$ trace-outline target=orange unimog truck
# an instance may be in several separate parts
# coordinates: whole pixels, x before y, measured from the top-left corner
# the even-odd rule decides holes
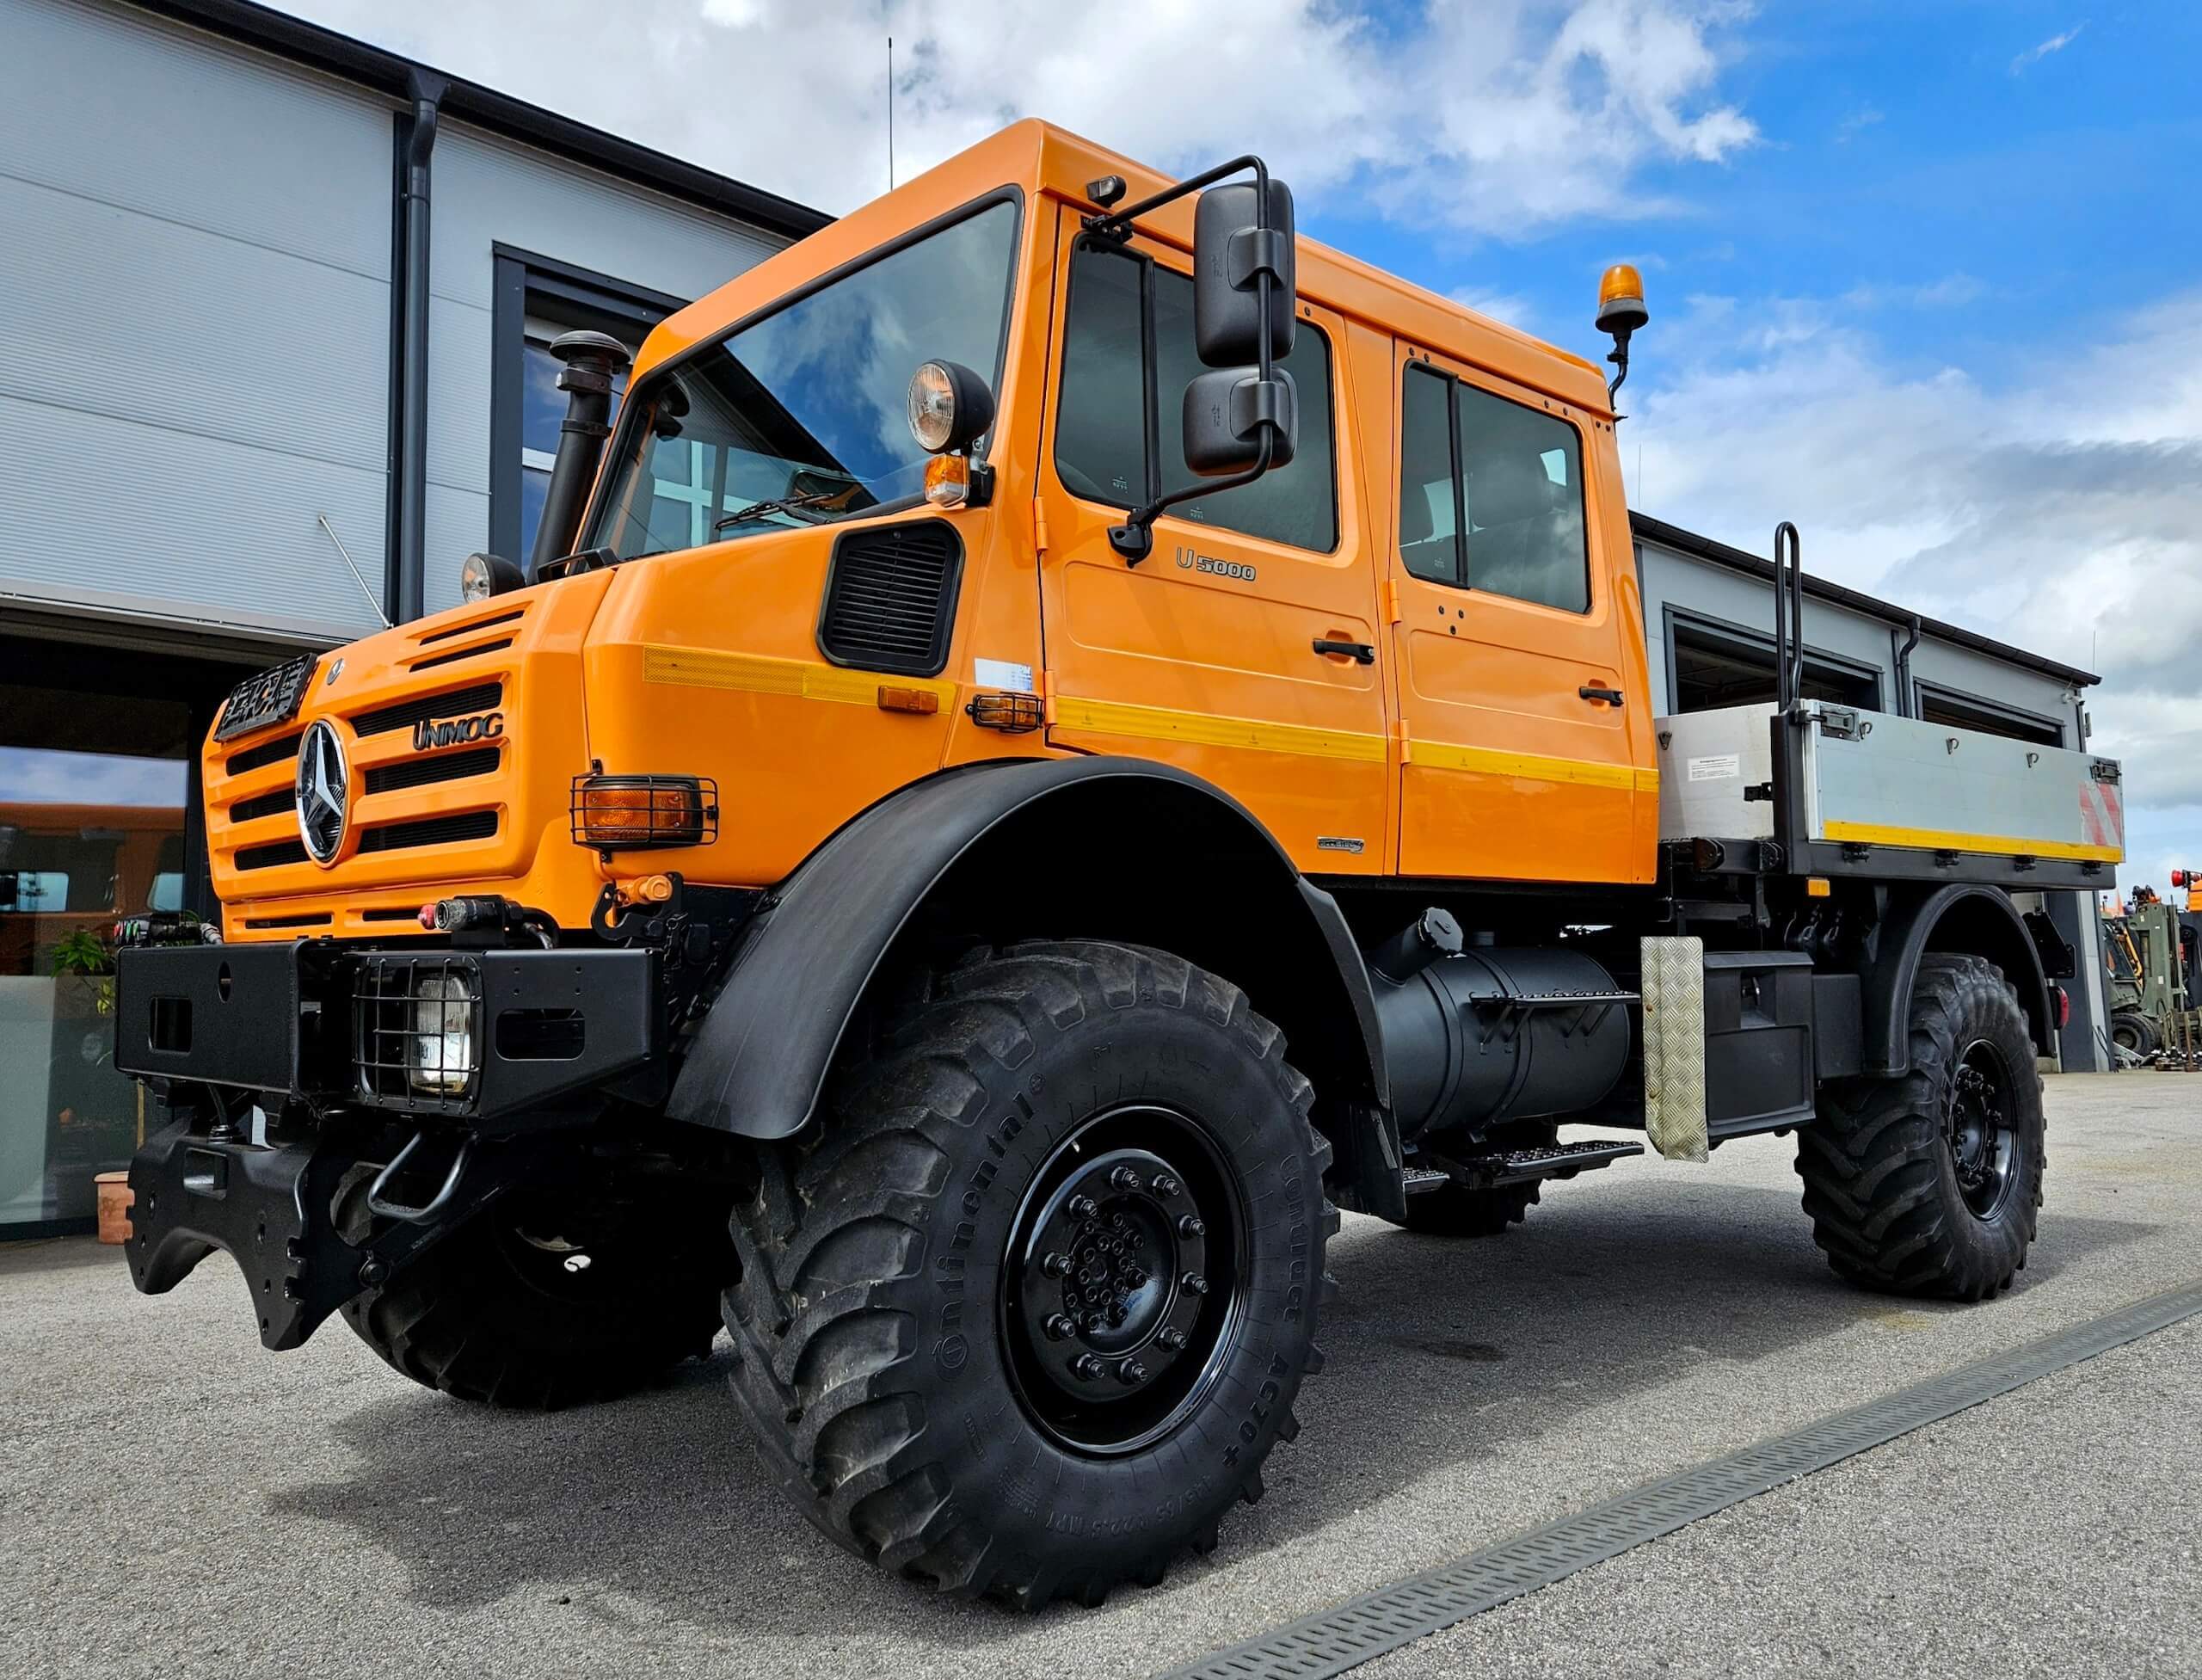
[[[158,1086],[175,1119],[137,1159],[133,1276],[159,1293],[218,1246],[240,1263],[266,1345],[294,1347],[331,1313],[415,1382],[489,1405],[551,1406],[627,1391],[730,1334],[735,1399],[797,1500],[831,1537],[911,1580],[1031,1605],[1153,1579],[1260,1483],[1317,1351],[1337,1206],[1431,1234],[1499,1233],[1556,1179],[1652,1148],[1692,1161],[1736,1136],[1796,1131],[1806,1209],[1836,1270],[1869,1287],[1979,1299],[2008,1285],[2034,1233],[2045,1157],[2037,1056],[2052,1049],[2071,954],[2008,890],[2097,887],[2119,856],[2115,764],[1804,698],[1789,538],[1778,705],[1656,718],[1608,386],[1594,366],[1295,235],[1290,194],[1251,157],[1175,185],[1057,129],[1022,122],[772,258],[652,332],[613,415],[622,346],[590,334],[560,341],[571,406],[533,556],[466,557],[464,605],[255,678],[231,697],[204,749],[206,824],[221,924],[145,926],[121,963],[118,1061]],[[1622,374],[1641,290],[1616,271],[1600,306]]]

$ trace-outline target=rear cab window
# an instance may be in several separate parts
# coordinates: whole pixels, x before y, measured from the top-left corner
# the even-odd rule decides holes
[[[1402,391],[1399,540],[1401,562],[1416,577],[1578,613],[1590,610],[1590,589],[1580,434],[1571,422],[1427,366],[1409,366]]]

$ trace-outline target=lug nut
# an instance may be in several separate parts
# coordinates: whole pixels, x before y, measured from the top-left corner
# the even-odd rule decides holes
[[[1196,1296],[1205,1296],[1209,1290],[1209,1284],[1205,1277],[1199,1274],[1189,1271],[1181,1278],[1181,1285],[1185,1291]]]
[[[1082,1326],[1088,1334],[1098,1333],[1108,1327],[1106,1314],[1099,1309],[1088,1311],[1084,1319]]]
[[[1167,1173],[1157,1174],[1152,1184],[1152,1188],[1156,1195],[1166,1198],[1175,1197],[1183,1189],[1180,1182],[1174,1177]]]
[[[1186,1345],[1188,1339],[1184,1332],[1174,1326],[1166,1326],[1158,1333],[1156,1340],[1164,1347],[1172,1351],[1181,1351]]]
[[[1111,1172],[1108,1181],[1111,1187],[1121,1191],[1132,1191],[1143,1187],[1138,1172],[1128,1166],[1121,1165]]]
[[[1063,1314],[1055,1314],[1047,1320],[1044,1327],[1046,1334],[1052,1339],[1064,1339],[1074,1334],[1078,1327],[1074,1320]]]
[[[1118,1366],[1117,1374],[1120,1381],[1129,1386],[1139,1384],[1147,1381],[1148,1375],[1147,1368],[1136,1359],[1126,1359]]]
[[[1081,1194],[1073,1197],[1067,1204],[1068,1211],[1075,1217],[1081,1219],[1092,1218],[1098,1211],[1098,1205],[1092,1197]]]
[[[1105,1369],[1101,1360],[1090,1351],[1079,1355],[1070,1363],[1070,1370],[1073,1375],[1086,1381],[1097,1380],[1104,1375]]]
[[[1178,1228],[1180,1235],[1189,1239],[1203,1237],[1206,1230],[1205,1222],[1195,1215],[1188,1215],[1180,1219]]]
[[[1044,1256],[1042,1265],[1044,1274],[1051,1277],[1059,1277],[1064,1276],[1071,1270],[1072,1263],[1070,1257],[1060,1252],[1051,1252]]]

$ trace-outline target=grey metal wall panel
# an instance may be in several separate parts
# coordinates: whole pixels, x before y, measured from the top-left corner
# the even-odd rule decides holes
[[[385,102],[132,12],[56,0],[0,0],[0,62],[15,69],[0,120],[0,590],[65,604],[78,596],[126,596],[178,617],[249,625],[317,625],[356,634],[378,622],[316,520],[325,514],[372,583],[382,575],[385,520],[391,118]]]
[[[431,612],[457,601],[457,567],[465,553],[488,543],[495,245],[503,244],[580,267],[612,280],[682,298],[698,298],[782,247],[772,237],[458,123],[441,127],[434,155],[425,601]]]
[[[1639,545],[1656,710],[1662,715],[1673,710],[1664,643],[1666,607],[1771,635],[1773,600],[1770,586],[1762,581],[1646,540]],[[1887,674],[1893,661],[1888,625],[1829,602],[1808,599],[1803,610],[1806,646],[1867,666],[1882,674],[1882,707],[1893,710],[1895,692]]]

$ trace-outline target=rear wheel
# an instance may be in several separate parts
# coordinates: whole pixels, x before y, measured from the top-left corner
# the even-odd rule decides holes
[[[2035,1234],[2045,1166],[2045,1120],[2035,1054],[2024,1015],[1999,969],[1979,958],[1933,954],[1922,959],[1914,988],[1910,1028],[1910,1073],[1898,1079],[1841,1081],[1824,1089],[1817,1123],[1799,1131],[1797,1170],[1805,1183],[1803,1205],[1833,1269],[1853,1282],[1894,1292],[1977,1300],[2010,1286]]]
[[[1407,1197],[1405,1228],[1418,1234],[1457,1238],[1485,1238],[1503,1235],[1510,1226],[1523,1223],[1528,1209],[1541,1201],[1541,1181],[1531,1181],[1473,1190],[1453,1182]],[[1509,1129],[1500,1148],[1550,1148],[1557,1139],[1557,1126],[1523,1123]]]
[[[958,1595],[994,1594],[1030,1609],[1062,1596],[1095,1603],[1119,1580],[1155,1583],[1180,1548],[1212,1547],[1223,1511],[1261,1492],[1260,1466],[1275,1443],[1297,1433],[1291,1402],[1320,1359],[1313,1342],[1326,1241],[1336,1219],[1322,1192],[1329,1148],[1308,1123],[1309,1084],[1285,1062],[1282,1037],[1229,983],[1160,951],[1080,942],[986,952],[932,979],[880,1036],[878,1051],[835,1072],[824,1121],[810,1135],[761,1151],[760,1187],[733,1222],[743,1274],[725,1304],[738,1355],[734,1391],[766,1453],[813,1522],[839,1542],[889,1571]]]
[[[467,1400],[502,1407],[550,1409],[616,1397],[651,1383],[685,1358],[707,1356],[718,1327],[717,1295],[735,1268],[714,1204],[697,1197],[591,1197],[526,1185],[510,1191],[378,1288],[360,1294],[341,1308],[346,1323],[387,1363],[419,1383]],[[367,1175],[352,1179],[337,1199],[339,1229],[363,1225]]]
[[[2152,1055],[2160,1045],[2156,1024],[2149,1018],[2135,1012],[2123,1011],[2113,1014],[2110,1035],[2113,1043],[2144,1059]]]

